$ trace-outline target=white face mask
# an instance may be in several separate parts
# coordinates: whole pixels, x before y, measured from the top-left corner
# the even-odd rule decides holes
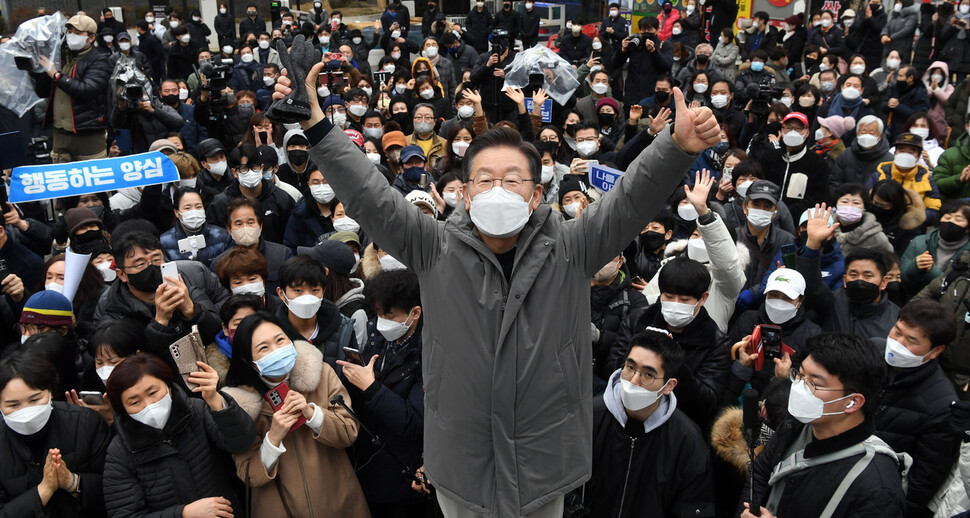
[[[802,423],[809,424],[814,421],[823,416],[844,414],[845,412],[840,412],[824,413],[824,405],[852,397],[856,394],[852,394],[826,402],[814,395],[804,380],[797,380],[792,385],[788,405],[788,410],[790,414]]]
[[[96,369],[96,373],[101,380],[106,385],[108,378],[115,368],[115,366],[107,365],[102,366]]]
[[[317,92],[320,97],[327,97],[330,95],[330,91],[328,87],[326,86],[321,86],[317,88]]]
[[[810,96],[804,96],[799,98],[799,105],[802,107],[807,108],[811,107],[815,105],[815,101],[814,97]]]
[[[348,124],[347,119],[347,115],[344,113],[334,113],[332,116],[332,125],[340,129],[344,129]]]
[[[764,229],[771,223],[774,213],[775,212],[758,209],[748,208],[747,221],[757,229]]]
[[[886,348],[884,356],[886,363],[892,367],[901,368],[912,368],[921,366],[925,362],[925,357],[916,355],[898,341],[890,337],[887,337]]]
[[[910,128],[909,132],[919,136],[924,140],[929,138],[929,128]]]
[[[160,430],[163,429],[169,418],[171,413],[172,401],[170,390],[162,399],[154,403],[148,405],[142,410],[134,414],[130,414],[131,418],[143,424]]]
[[[311,294],[305,294],[297,297],[291,300],[284,297],[284,301],[289,310],[297,317],[303,319],[309,319],[314,317],[322,304],[322,299]]]
[[[66,41],[68,46],[70,50],[76,52],[82,50],[86,46],[87,42],[87,37],[83,35],[78,34],[68,33],[66,36]]]
[[[728,96],[721,94],[711,96],[711,102],[714,107],[719,109],[723,108],[728,105]]]
[[[332,188],[329,184],[321,184],[319,185],[310,185],[309,188],[311,195],[316,202],[323,204],[327,204],[336,196]]]
[[[393,74],[396,69],[396,67],[394,64],[388,63],[389,64],[385,64],[383,71],[384,71],[390,74]]]
[[[127,42],[119,42],[119,46],[120,50],[127,52],[131,49],[131,44]]]
[[[256,188],[261,183],[262,179],[261,171],[246,170],[248,171],[240,173],[237,176],[238,181],[241,186],[251,189]]]
[[[401,31],[397,30],[395,30],[391,32],[391,38],[395,40],[400,37],[401,37]],[[400,59],[400,53],[393,53],[392,56],[395,60]],[[394,57],[395,55],[395,54],[399,57]]]
[[[178,21],[170,21],[169,26],[170,24],[170,27],[174,29],[174,28],[178,27],[179,23]]]
[[[862,149],[870,149],[876,146],[880,140],[878,136],[867,134],[861,134],[863,135],[858,135],[856,139]]]
[[[708,89],[708,85],[706,84],[705,84],[698,83],[693,85],[693,88],[695,92],[701,94],[705,93]]]
[[[261,280],[256,282],[253,282],[234,287],[231,290],[234,295],[247,294],[253,294],[262,297],[265,293],[265,284]]]
[[[364,115],[367,111],[367,107],[365,105],[353,104],[348,106],[348,110],[351,114],[359,118]]]
[[[260,40],[258,43],[259,48],[262,49],[268,49],[270,45],[270,41],[266,40]]]
[[[114,41],[114,36],[109,35],[105,35],[103,38],[103,39],[106,43],[110,43]]]
[[[360,44],[362,40],[362,38],[358,37],[354,37],[353,39],[352,37],[352,42],[356,45]]]
[[[477,194],[471,201],[470,216],[477,229],[487,236],[495,238],[506,238],[518,234],[528,221],[531,215],[530,204],[532,197],[527,202],[518,194],[507,190],[500,186],[493,186],[490,190]]]
[[[63,294],[64,292],[64,288],[63,284],[57,283],[53,281],[52,282],[45,284],[45,290],[50,291],[54,291]]]
[[[154,23],[155,19],[154,16],[148,15],[145,16],[145,21],[148,23]]]
[[[909,153],[900,152],[895,155],[894,160],[894,164],[901,169],[910,169],[916,166],[917,162],[917,158],[913,155]]]
[[[359,224],[353,219],[348,216],[341,218],[337,218],[333,220],[333,225],[335,230],[339,232],[347,231],[356,233],[360,228]]]
[[[540,179],[543,184],[547,184],[552,181],[554,177],[555,169],[555,165],[543,165],[541,168],[541,179]]]
[[[820,88],[822,92],[827,93],[834,91],[835,87],[835,82],[831,81],[824,81],[820,83]]]
[[[611,10],[609,13],[610,16],[615,18],[619,16],[619,11],[617,10]]]
[[[593,83],[591,86],[591,90],[598,95],[602,95],[606,93],[609,89],[609,85],[605,83]]]
[[[189,92],[187,89],[181,88],[179,90],[179,99],[183,101],[185,101],[188,97]]]
[[[897,59],[887,59],[886,64],[887,68],[891,69],[889,70],[894,70],[898,69],[901,63],[901,60]]]
[[[225,8],[220,8],[219,10],[220,14],[227,14],[227,9]]]
[[[766,299],[765,304],[765,310],[770,321],[778,326],[786,323],[796,316],[798,310],[797,306],[783,300],[777,299]]]
[[[182,43],[189,43],[191,40],[191,36],[186,34],[186,35],[181,36],[179,39]]]
[[[815,139],[817,142],[821,142],[825,139],[825,135],[824,131],[820,128],[815,132]]]
[[[596,141],[584,141],[576,144],[576,150],[579,155],[585,158],[589,157],[593,155],[597,152],[597,148],[598,144]]]
[[[577,201],[574,202],[563,205],[562,210],[571,218],[575,218],[579,212],[579,208],[583,204]]]
[[[420,91],[419,96],[420,94],[420,97],[427,100],[433,98],[434,94],[434,92],[433,88],[428,88]]]
[[[970,13],[970,5],[965,4],[959,6],[959,12],[963,14],[967,14]]]
[[[442,196],[447,206],[453,208],[457,206],[458,196],[458,192],[445,192]]]
[[[438,48],[433,46],[425,49],[424,49],[423,53],[424,57],[426,57],[430,59],[436,57],[438,54]]]
[[[373,93],[373,89],[370,87],[361,87],[361,88],[369,98],[371,97]]]
[[[200,229],[205,224],[206,218],[205,210],[189,210],[187,211],[181,212],[181,220],[182,224],[187,230],[194,231]]]
[[[687,243],[687,256],[691,259],[703,263],[708,263],[710,259],[706,246],[702,238],[690,238]]]
[[[201,17],[197,16],[194,16],[192,17],[193,21],[197,22],[201,21]]]
[[[248,53],[246,54],[242,54],[240,58],[241,62],[246,63],[250,63],[252,62],[254,58],[252,53]]]
[[[398,260],[389,254],[385,254],[379,258],[380,265],[382,271],[404,270],[408,267],[402,263]]]
[[[855,64],[851,66],[850,67],[850,72],[853,74],[860,75],[864,73],[865,71],[865,65],[861,64]]]
[[[114,280],[117,276],[116,271],[111,268],[111,261],[104,261],[96,266],[101,273],[106,283]]]
[[[783,140],[785,145],[789,147],[796,147],[800,146],[804,143],[805,139],[799,131],[792,130],[784,134]]]
[[[699,215],[695,207],[692,204],[688,203],[686,204],[682,204],[677,207],[677,212],[679,216],[683,219],[687,221],[693,221],[697,219]]]
[[[652,391],[634,384],[626,380],[620,379],[621,387],[621,401],[625,408],[634,412],[639,411],[655,403],[659,398],[663,390],[667,383],[657,391]]]
[[[235,243],[241,246],[251,246],[255,245],[259,242],[261,231],[261,227],[245,227],[233,230],[229,233]]]
[[[410,311],[404,323],[378,317],[376,326],[378,331],[388,342],[393,342],[399,339],[406,334],[410,327],[411,321],[411,313]]]
[[[275,78],[268,76],[264,76],[263,79],[264,85],[268,87],[272,86],[275,82]]]
[[[900,3],[896,3],[894,6],[893,10],[898,13],[899,12],[902,10],[902,4]]]
[[[197,183],[197,176],[192,178],[184,179],[179,178],[179,187],[184,188],[195,188]]]
[[[691,323],[695,317],[695,310],[700,303],[693,305],[671,301],[665,301],[661,300],[661,311],[664,319],[668,325],[674,328],[681,328],[685,327]]]
[[[49,420],[53,409],[53,402],[52,395],[49,394],[47,403],[30,406],[22,408],[8,414],[3,415],[3,423],[14,432],[18,434],[27,436],[35,434],[45,427]]]
[[[861,91],[854,87],[848,87],[842,90],[842,94],[843,98],[849,101],[853,101],[857,99],[861,96]]]
[[[832,21],[829,19],[823,19],[821,22],[821,26],[827,28],[831,26],[832,25]]]
[[[378,153],[366,153],[366,158],[374,164],[379,164],[381,160],[381,155]]]
[[[458,157],[463,158],[466,151],[470,145],[470,143],[462,141],[456,141],[452,143],[452,150]]]
[[[740,183],[736,185],[736,191],[738,195],[742,197],[746,197],[747,192],[753,182],[749,180],[750,181],[745,181]]]
[[[209,172],[214,176],[220,178],[224,175],[227,168],[227,162],[225,160],[209,164]]]
[[[787,107],[791,107],[793,99],[790,97],[786,96],[779,99],[779,102]]]
[[[526,10],[531,10],[534,6],[534,4],[532,3],[528,3],[528,1],[525,5]]]
[[[682,29],[676,27],[672,29],[672,35],[676,36],[681,34],[682,33]]]
[[[601,50],[602,48],[602,43],[598,41],[594,41],[592,44],[592,49],[595,50]]]

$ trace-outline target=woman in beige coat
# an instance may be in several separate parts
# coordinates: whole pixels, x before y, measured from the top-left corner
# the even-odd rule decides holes
[[[238,476],[252,491],[252,516],[309,517],[370,517],[369,511],[357,478],[345,450],[356,440],[358,425],[343,408],[329,404],[332,398],[340,394],[349,405],[350,397],[332,368],[323,361],[322,353],[309,343],[295,338],[299,336],[288,324],[265,312],[259,312],[245,318],[236,330],[232,346],[233,353],[227,377],[229,388],[225,389],[254,420],[257,433],[261,440],[246,452],[234,456]],[[266,396],[279,397],[276,412]]]

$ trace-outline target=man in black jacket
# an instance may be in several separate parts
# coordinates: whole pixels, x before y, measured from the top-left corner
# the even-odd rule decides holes
[[[928,506],[950,473],[953,464],[959,456],[961,438],[951,430],[949,424],[950,406],[957,396],[952,384],[940,368],[937,358],[954,338],[955,322],[952,313],[947,311],[937,301],[918,300],[907,303],[899,312],[899,319],[885,340],[873,340],[880,346],[884,341],[884,358],[890,369],[878,399],[878,410],[875,416],[876,433],[896,451],[908,453],[914,460],[908,476],[907,503],[907,517],[932,517],[933,513]]]
[[[493,20],[489,11],[485,6],[484,1],[479,0],[474,7],[468,14],[466,18],[466,24],[463,32],[464,38],[468,44],[472,46],[479,54],[484,53],[489,47],[488,39],[493,26]]]
[[[856,18],[856,22],[851,28],[845,43],[851,52],[859,52],[864,56],[866,63],[880,63],[882,59],[883,48],[880,42],[882,31],[887,22],[887,13],[882,7],[882,0],[871,0],[866,7],[864,15]]]
[[[480,91],[482,99],[482,106],[489,121],[517,120],[514,114],[515,105],[502,91],[505,79],[504,68],[513,62],[515,54],[512,39],[512,33],[508,32],[501,28],[496,28],[493,33],[489,52],[481,54],[478,61],[470,76],[470,80],[474,88]]]
[[[631,313],[621,326],[617,339],[610,352],[607,369],[614,370],[621,367],[633,336],[649,327],[660,329],[671,333],[675,341],[685,350],[685,364],[678,374],[677,393],[681,409],[703,430],[707,430],[721,406],[721,397],[730,366],[729,347],[721,343],[724,335],[703,306],[708,297],[711,278],[707,268],[699,262],[686,258],[677,258],[670,261],[659,271],[658,284],[661,292],[660,303]]]
[[[880,163],[893,161],[894,157],[889,151],[890,145],[888,140],[884,134],[884,124],[882,120],[874,115],[867,115],[858,121],[856,127],[856,137],[848,148],[843,151],[834,162],[829,178],[829,189],[833,190],[840,185],[850,183],[866,183],[871,177]]]
[[[709,453],[699,427],[677,408],[679,399],[673,394],[685,359],[683,350],[666,332],[650,329],[633,336],[621,367],[611,375],[604,397],[593,400],[593,465],[591,478],[582,491],[583,505],[594,516],[627,518],[653,515],[714,517],[714,491]]]
[[[782,120],[782,132],[783,138],[778,149],[771,145],[760,161],[766,174],[766,179],[772,181],[781,188],[781,200],[785,202],[792,214],[801,214],[808,208],[827,201],[829,194],[828,185],[830,167],[822,156],[816,153],[811,147],[810,122],[806,116],[799,112],[791,112]]]
[[[736,229],[737,242],[747,247],[752,258],[745,270],[747,291],[758,292],[763,279],[771,265],[771,261],[779,252],[783,245],[795,242],[795,236],[782,229],[774,221],[777,216],[780,191],[777,185],[767,180],[756,180],[749,186],[743,206],[746,221]]]
[[[541,16],[538,10],[534,9],[534,2],[532,0],[525,2],[525,10],[520,17],[520,37],[524,50],[535,46],[538,42]]]
[[[793,370],[793,383],[788,405],[789,411],[796,418],[784,421],[755,460],[751,481],[746,482],[737,511],[742,518],[765,518],[779,516],[794,518],[820,517],[829,506],[833,518],[883,518],[904,516],[905,504],[898,458],[888,447],[877,448],[872,423],[880,382],[885,375],[885,365],[874,346],[864,339],[848,334],[832,333],[817,336],[811,340],[797,370]],[[838,490],[845,481],[851,482],[846,489]],[[806,464],[816,459],[819,464]]]
[[[84,15],[76,15],[67,21],[66,50],[62,53],[63,64],[55,64],[45,56],[41,56],[36,60],[45,72],[30,74],[34,81],[34,89],[38,97],[49,99],[45,124],[53,126],[52,161],[56,163],[103,158],[107,156],[104,132],[107,128],[106,113],[106,98],[111,71],[109,63],[102,53],[93,50],[97,34],[97,26],[94,20]]]
[[[161,43],[158,39],[149,29],[148,23],[141,19],[136,25],[136,31],[138,34],[138,51],[145,55],[148,59],[151,69],[149,73],[154,81],[159,81],[165,74],[165,53]]]
[[[516,38],[519,34],[521,26],[521,21],[519,13],[512,9],[512,0],[503,0],[502,9],[497,12],[494,17],[494,23],[493,28],[503,27],[508,33],[511,44],[514,48]]]
[[[265,22],[258,14],[256,3],[251,3],[247,6],[246,13],[246,17],[239,24],[239,35],[244,36],[250,33],[258,36],[260,33],[265,32],[267,28]]]
[[[601,385],[611,374],[606,368],[607,358],[615,342],[622,323],[628,314],[647,305],[647,301],[641,292],[633,287],[631,278],[622,268],[625,262],[623,255],[618,255],[595,274],[591,281],[590,297],[592,324],[591,329],[592,335],[594,374],[597,378],[596,382]],[[600,387],[593,392],[599,393]]]
[[[630,64],[625,84],[624,97],[628,105],[636,104],[640,100],[653,96],[657,80],[671,69],[671,62],[664,53],[663,44],[658,38],[659,23],[655,17],[642,17],[638,22],[639,33],[627,37],[622,40],[619,51],[615,55],[613,66],[614,70],[620,70],[629,58]]]
[[[600,35],[612,46],[616,48],[620,46],[623,40],[629,34],[629,30],[626,24],[626,20],[619,15],[620,11],[620,7],[618,3],[614,2],[609,5],[608,17],[603,20],[601,24],[601,31]]]

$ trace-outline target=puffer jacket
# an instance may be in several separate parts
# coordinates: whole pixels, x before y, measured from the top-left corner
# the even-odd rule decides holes
[[[932,173],[925,167],[918,164],[909,172],[903,173],[890,161],[878,165],[875,171],[866,185],[871,188],[881,180],[890,179],[897,181],[906,189],[914,191],[921,197],[926,213],[926,223],[935,223],[942,204],[939,190]]]
[[[944,106],[946,102],[955,90],[953,85],[950,82],[950,73],[948,64],[943,61],[934,61],[926,70],[923,76],[923,83],[925,84],[930,103],[930,108],[928,112],[935,127],[936,134],[941,135],[946,135],[948,128]],[[931,70],[935,68],[942,68],[944,79],[943,83],[934,90],[932,87]]]
[[[963,171],[970,163],[970,134],[964,133],[957,138],[954,144],[940,155],[939,162],[933,173],[941,194],[946,199],[957,199],[970,197],[970,183],[961,181],[960,178]]]
[[[222,254],[230,240],[230,235],[225,228],[205,223],[194,235],[204,236],[205,242],[205,248],[200,249],[194,258],[191,253],[182,253],[179,248],[178,241],[187,238],[188,234],[181,223],[178,223],[159,237],[166,257],[170,260],[195,260],[207,265],[216,257]]]
[[[719,42],[716,47],[712,55],[711,59],[716,69],[726,81],[733,83],[737,75],[737,61],[739,54],[739,49],[736,44]]]
[[[295,341],[297,357],[288,379],[288,385],[316,406],[315,412],[324,412],[320,433],[316,435],[309,426],[303,425],[287,434],[281,444],[285,451],[269,471],[265,469],[260,457],[261,441],[251,443],[241,451],[233,451],[237,477],[252,488],[251,516],[341,516],[366,518],[370,516],[361,488],[345,450],[357,439],[359,425],[344,408],[329,403],[334,396],[341,395],[348,401],[350,396],[331,367],[323,363],[321,353],[306,341]],[[271,427],[274,411],[263,393],[264,387],[228,387],[224,391],[236,400],[259,438],[264,438]]]
[[[734,312],[736,299],[745,286],[746,280],[744,274],[751,260],[749,249],[745,245],[736,244],[720,216],[715,213],[715,220],[705,224],[699,224],[701,235],[710,259],[706,265],[711,273],[711,284],[709,288],[709,295],[705,307],[721,332],[727,332],[729,324]],[[687,239],[667,244],[664,254],[665,258],[657,272],[650,280],[644,293],[649,304],[655,304],[660,298],[659,281],[660,271],[669,259],[686,254]]]
[[[55,400],[50,420],[37,436],[42,440],[36,446],[45,457],[50,448],[60,449],[65,465],[80,478],[81,494],[76,500],[65,491],[56,491],[46,505],[42,505],[36,487],[43,478],[44,458],[36,459],[31,452],[32,447],[5,425],[0,425],[0,458],[5,459],[0,465],[0,517],[77,517],[81,518],[105,516],[105,504],[102,489],[102,475],[105,464],[105,456],[111,436],[108,428],[98,414],[88,409]]]
[[[949,482],[935,500],[936,513],[933,518],[950,518],[954,516],[967,517],[966,511],[970,510],[970,442],[964,442],[961,446],[961,452],[960,457],[950,476]]]
[[[879,223],[873,214],[865,212],[861,221],[846,232],[844,225],[837,228],[835,232],[837,241],[845,256],[849,256],[858,251],[869,249],[882,250],[888,252],[893,252],[892,246]]]
[[[310,247],[314,246],[320,237],[334,231],[332,219],[328,216],[323,216],[315,200],[310,196],[304,196],[295,206],[286,223],[283,240],[283,245],[289,248],[295,253],[298,246]]]
[[[186,505],[203,498],[222,497],[230,500],[233,510],[243,509],[242,502],[235,493],[225,453],[234,454],[244,452],[258,441],[253,423],[232,398],[223,393],[224,407],[222,411],[212,411],[200,398],[189,398],[178,386],[170,386],[172,401],[170,416],[163,429],[159,430],[136,421],[123,411],[115,413],[116,434],[107,451],[103,477],[105,502],[110,517],[180,517]]]
[[[893,50],[898,52],[902,60],[903,66],[910,63],[914,43],[913,38],[918,22],[920,3],[915,2],[911,5],[903,8],[898,12],[891,13],[886,24],[881,31],[881,35],[890,37],[891,41],[888,45],[884,45],[883,57]]]
[[[944,112],[946,116],[947,125],[951,128],[951,133],[949,139],[949,145],[953,146],[962,135],[966,134],[965,126],[966,118],[966,113],[968,113],[968,103],[970,103],[970,79],[966,79],[958,85],[954,91],[947,100],[944,106]]]
[[[74,133],[81,133],[101,131],[108,129],[106,100],[112,71],[109,62],[102,53],[92,47],[78,54],[66,50],[62,53],[65,63],[61,69],[61,75],[56,81],[44,73],[29,73],[34,80],[34,90],[38,97],[48,99],[45,126],[52,125],[53,119],[55,88],[59,89],[70,97],[71,109]]]
[[[634,310],[647,306],[647,302],[643,294],[632,287],[632,282],[622,270],[611,285],[597,285],[591,287],[591,310],[592,322],[599,331],[599,339],[593,342],[593,371],[595,375],[605,380],[610,374],[605,367],[608,356],[615,342],[623,320]]]
[[[926,506],[941,487],[958,457],[961,439],[950,427],[950,404],[957,399],[956,392],[940,367],[938,361],[933,359],[918,367],[905,369],[890,369],[890,374],[878,399],[878,406],[874,421],[877,435],[885,441],[898,453],[908,453],[914,460],[908,476],[907,505],[907,516],[932,516]],[[872,340],[882,352],[885,348],[885,339]]]
[[[631,164],[614,188],[575,220],[566,221],[543,203],[534,210],[520,233],[509,281],[494,253],[485,246],[464,207],[460,205],[446,222],[432,220],[401,197],[342,131],[334,131],[329,121],[322,121],[305,132],[311,144],[310,157],[315,163],[341,163],[342,167],[327,177],[340,200],[347,204],[348,212],[376,243],[415,272],[421,283],[425,324],[423,336],[423,376],[425,388],[425,469],[437,490],[467,509],[490,518],[528,514],[587,481],[592,464],[592,348],[580,346],[591,342],[589,297],[590,279],[645,227],[696,158],[679,150],[666,130]],[[503,473],[509,476],[481,477],[481,473]],[[520,380],[530,380],[526,391]]]
[[[876,171],[877,166],[882,163],[893,161],[893,154],[889,153],[890,145],[887,138],[883,137],[873,148],[864,149],[858,144],[858,139],[854,139],[850,147],[840,154],[833,164],[829,179],[829,187],[832,191],[841,184],[852,183],[865,184]]]
[[[963,386],[970,382],[970,323],[966,323],[967,304],[970,299],[970,251],[964,251],[952,261],[943,274],[937,277],[912,298],[936,300],[955,315],[956,327],[956,335],[953,341],[947,345],[939,359],[942,368],[955,386]]]

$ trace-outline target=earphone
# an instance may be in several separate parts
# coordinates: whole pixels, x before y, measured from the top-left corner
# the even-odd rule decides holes
[[[850,403],[846,406],[846,410],[847,409],[854,407],[855,403],[854,401],[850,401]]]

